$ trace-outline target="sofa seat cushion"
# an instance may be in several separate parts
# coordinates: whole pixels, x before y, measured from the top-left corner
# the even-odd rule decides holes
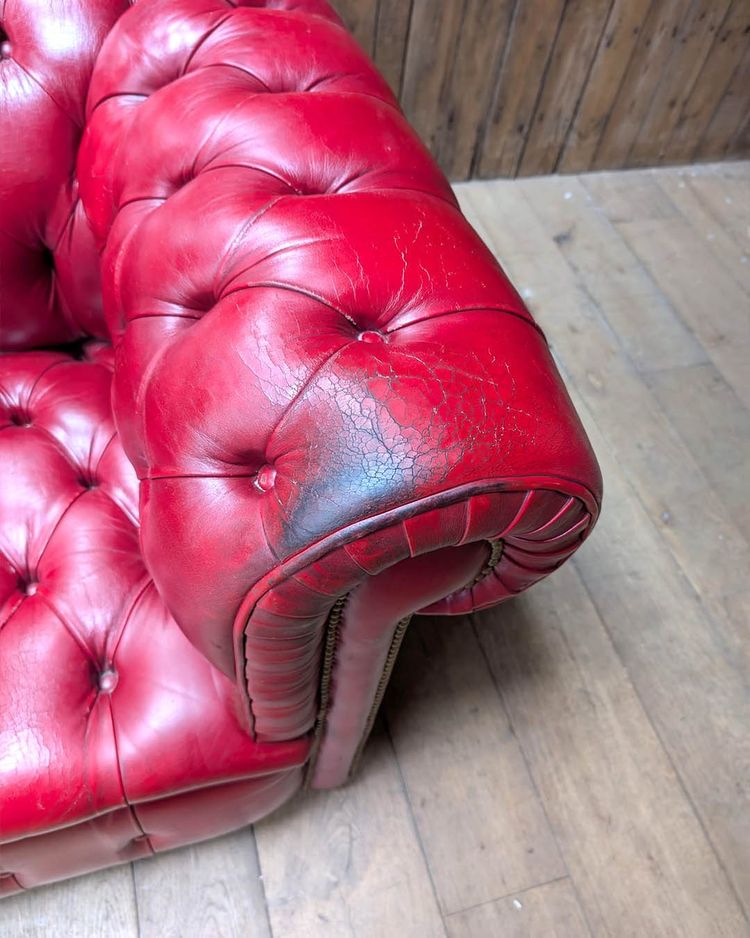
[[[91,344],[80,350],[80,360],[61,352],[13,353],[0,358],[0,795],[0,871],[24,886],[51,877],[29,860],[28,837],[39,841],[39,863],[45,863],[42,841],[53,835],[87,839],[100,846],[81,851],[90,857],[102,848],[102,829],[111,832],[113,843],[133,829],[147,850],[174,845],[174,838],[158,835],[168,800],[174,813],[200,791],[230,783],[226,797],[243,801],[233,826],[241,826],[286,799],[299,784],[300,770],[308,755],[308,738],[273,744],[255,742],[246,731],[235,685],[190,644],[165,608],[142,562],[138,538],[137,481],[119,443],[110,411],[111,352],[106,346]],[[181,824],[183,840],[215,834],[226,828],[225,798],[203,799],[199,824]],[[22,874],[12,868],[20,856],[25,864]]]

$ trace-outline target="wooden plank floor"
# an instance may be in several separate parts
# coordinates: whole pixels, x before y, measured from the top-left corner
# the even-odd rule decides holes
[[[0,934],[10,936],[324,938],[583,938],[739,938],[750,934],[750,719],[748,686],[750,579],[750,162],[699,167],[462,184],[456,187],[462,206],[521,291],[546,332],[602,464],[607,497],[598,530],[572,563],[516,602],[478,616],[455,620],[417,620],[408,634],[378,725],[355,782],[342,790],[306,795],[254,828],[202,845],[44,889],[0,903]]]

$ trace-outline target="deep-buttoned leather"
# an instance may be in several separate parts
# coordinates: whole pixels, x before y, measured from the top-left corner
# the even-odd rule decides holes
[[[7,460],[0,503],[3,617],[0,624],[0,855],[7,891],[247,824],[291,795],[313,750],[312,784],[326,786],[343,782],[368,724],[399,621],[413,612],[460,613],[508,599],[561,565],[593,528],[601,493],[599,470],[540,331],[498,264],[459,211],[450,187],[402,115],[389,88],[324,0],[142,0],[124,13],[122,3],[69,0],[63,21],[39,0],[9,0],[3,25],[12,53],[1,63],[0,107],[16,129],[0,140],[0,194],[10,208],[0,224],[2,344],[15,351],[0,360],[0,455]],[[107,338],[59,351],[27,351],[83,337]],[[70,37],[60,59],[53,35]]]
[[[106,338],[96,245],[80,200],[75,164],[85,120],[85,102],[94,62],[105,36],[128,5],[127,0],[99,0],[89,3],[73,0],[51,5],[48,0],[8,0],[0,5],[0,305],[0,349],[23,349],[51,345],[90,335]]]

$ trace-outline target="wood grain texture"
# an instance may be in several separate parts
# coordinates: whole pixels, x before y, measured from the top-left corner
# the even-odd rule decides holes
[[[503,938],[588,938],[591,934],[569,879],[565,878],[533,888],[521,893],[476,906],[448,917],[447,926],[449,938],[487,938],[494,935]]]
[[[374,60],[396,95],[400,95],[412,5],[412,0],[379,0],[377,11]]]
[[[601,312],[602,319],[611,327],[624,351],[638,372],[646,373],[666,368],[697,364],[708,361],[706,352],[644,268],[638,258],[618,234],[611,220],[598,207],[589,191],[577,178],[560,177],[523,183],[522,191],[535,216],[555,243],[573,275],[570,281],[586,292]],[[660,191],[645,180],[642,188],[631,185],[621,192],[602,185],[614,208],[613,218],[625,209],[629,218],[633,202],[648,201],[652,211],[663,211],[672,218],[674,207],[666,202],[659,204]]]
[[[526,139],[534,117],[547,62],[555,42],[564,5],[564,0],[525,0],[516,5],[507,45],[492,100],[480,151],[475,162],[478,176],[485,178],[497,176],[513,176],[517,174]]]
[[[706,60],[730,6],[727,1],[705,0],[701,3],[693,3],[682,19],[667,54],[662,75],[650,97],[645,115],[624,165],[643,166],[663,162],[671,152],[668,147],[682,109],[696,86]]]
[[[666,369],[648,376],[647,383],[670,421],[677,430],[742,535],[750,542],[750,501],[747,495],[747,485],[750,478],[750,414],[713,365],[705,364],[690,367]]]
[[[570,124],[563,151],[557,169],[565,173],[583,171],[591,165],[597,146],[638,39],[642,25],[654,0],[614,0],[607,21],[604,33],[596,51],[593,63],[580,99],[580,104]]]
[[[593,442],[602,446],[603,471],[607,473],[611,514],[603,519],[607,538],[575,564],[643,703],[716,853],[739,904],[745,911],[750,907],[750,808],[744,781],[750,761],[750,698],[748,694],[748,622],[718,614],[718,603],[703,599],[689,584],[679,558],[664,548],[663,525],[649,514],[637,497],[638,481],[626,478],[591,418]]]
[[[572,562],[520,599],[468,619],[416,619],[407,635],[378,726],[354,782],[339,791],[307,793],[256,827],[257,859],[250,831],[0,901],[0,934],[23,938],[241,935],[250,938],[382,938],[589,938],[745,938],[750,932],[750,806],[748,800],[750,669],[750,519],[746,492],[750,460],[750,378],[723,349],[739,343],[748,307],[745,257],[750,249],[750,163],[724,163],[709,166],[457,185],[459,201],[531,305],[545,331],[601,463],[605,481],[604,510],[596,531]]]
[[[713,43],[692,87],[683,98],[681,108],[670,139],[662,157],[662,162],[687,162],[694,157],[725,92],[747,49],[746,37],[750,23],[750,4],[745,0],[733,0],[724,21],[716,33]],[[642,144],[646,155],[646,140]]]
[[[492,95],[493,82],[506,45],[515,0],[467,0],[459,33],[456,42],[453,66],[448,81],[443,87],[440,103],[445,119],[440,125],[440,132],[433,142],[434,153],[450,178],[468,178],[472,173],[472,165]]]
[[[599,140],[589,168],[598,169],[625,166],[642,124],[649,110],[651,97],[665,76],[665,68],[672,46],[673,41],[686,13],[686,3],[682,0],[661,0],[652,4],[645,18],[636,44]]]
[[[648,935],[652,938],[706,938],[710,935],[744,937],[746,924],[738,902],[630,680],[575,569],[570,564],[511,607],[480,618],[479,633],[517,735],[524,750],[578,892],[584,914],[594,935]],[[649,880],[659,880],[659,890],[642,887]]]
[[[576,562],[643,700],[693,799],[736,889],[749,902],[750,810],[735,786],[750,762],[747,624],[728,611],[726,599],[745,591],[750,559],[748,544],[716,490],[626,354],[607,320],[609,305],[598,306],[587,287],[560,258],[565,256],[554,235],[571,224],[558,218],[567,202],[574,202],[573,212],[602,212],[601,204],[574,197],[561,178],[517,183],[473,184],[459,188],[463,203],[483,224],[491,244],[538,313],[584,412],[591,412],[593,443],[602,464],[608,492],[599,535]],[[662,205],[651,220],[615,222],[613,230],[649,231],[649,248],[635,252],[659,288],[685,280],[685,288],[670,291],[674,310],[691,325],[698,325],[698,305],[702,297],[706,339],[715,338],[713,330],[747,327],[747,302],[711,255],[692,247],[697,234],[686,220]],[[635,187],[654,179],[654,173],[621,175],[609,220],[619,218],[630,177]],[[663,270],[656,244],[669,245],[669,271]],[[609,189],[598,176],[583,179],[587,190]],[[691,231],[686,248],[675,236],[678,225]],[[737,382],[748,393],[747,370],[743,381],[737,371]],[[705,301],[710,283],[716,288],[707,306]],[[550,188],[560,188],[560,198],[553,199]],[[690,285],[703,291],[694,298]],[[652,233],[663,225],[661,239]],[[632,490],[621,480],[625,473]]]
[[[538,175],[555,171],[556,167],[580,98],[589,75],[613,0],[570,0],[565,6],[554,46],[551,52],[535,112],[525,143],[519,167],[519,175]]]
[[[450,109],[446,105],[446,98],[450,91],[451,78],[457,51],[457,38],[460,33],[464,4],[464,0],[450,0],[445,4],[435,4],[430,0],[413,0],[407,49],[401,91],[401,103],[405,113],[421,137],[434,152],[446,137],[451,119]]]
[[[658,173],[654,175],[658,185],[666,194],[681,216],[686,219],[691,227],[703,234],[705,248],[725,267],[728,276],[737,281],[750,299],[750,226],[738,224],[741,216],[750,217],[750,197],[741,191],[731,193],[728,186],[723,186],[721,192],[717,192],[717,187],[706,186],[706,178],[696,176],[687,171],[682,171],[675,174]],[[727,208],[732,207],[735,196],[740,202],[730,213]]]
[[[618,224],[618,229],[670,302],[679,309],[684,320],[701,342],[710,358],[746,406],[750,406],[750,385],[747,380],[750,357],[750,320],[747,314],[748,299],[740,284],[727,273],[724,263],[705,248],[706,234],[696,231],[683,217],[666,220],[633,221]],[[722,308],[722,318],[710,315],[710,310]]]
[[[340,16],[345,20],[347,26],[370,56],[374,56],[376,30],[377,26],[377,14],[378,0],[336,0],[335,7]]]
[[[746,157],[747,153],[744,149],[744,137],[750,116],[750,103],[748,99],[748,87],[750,87],[750,47],[746,47],[742,58],[734,73],[720,102],[694,152],[694,159],[734,159]]]
[[[563,876],[567,873],[500,699],[494,692],[491,675],[466,618],[418,619],[410,626],[400,657],[400,665],[386,696],[385,714],[416,822],[443,913],[450,913]]]
[[[247,829],[206,843],[178,850],[133,864],[139,920],[139,938],[192,938],[205,935],[214,938],[230,938],[242,934],[244,938],[272,938],[252,830]]]
[[[745,0],[440,0],[333,0],[340,13],[384,73],[404,109],[450,178],[457,180],[649,165],[750,155],[750,4]]]
[[[127,865],[54,884],[0,901],[0,934],[5,938],[89,938],[105,934],[109,938],[139,938],[138,915],[131,867]]]
[[[750,227],[747,223],[747,219],[750,214],[750,190],[745,179],[737,171],[747,164],[737,163],[722,164],[721,172],[706,173],[703,167],[693,167],[687,170],[680,170],[676,174],[667,172],[655,174],[662,188],[670,187],[670,192],[684,182],[715,222],[714,231],[717,226],[733,240],[735,248],[739,250],[739,259],[741,263],[750,263]]]
[[[256,826],[256,837],[271,925],[275,938],[291,938],[322,935],[380,938],[384,935],[409,935],[427,938],[444,938],[445,930],[391,744],[378,725],[364,754],[357,778],[347,786],[336,791],[312,793]]]

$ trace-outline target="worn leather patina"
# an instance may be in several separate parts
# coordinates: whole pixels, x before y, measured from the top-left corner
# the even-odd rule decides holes
[[[596,462],[541,333],[500,267],[461,213],[448,183],[401,113],[385,81],[323,0],[141,0],[134,6],[112,0],[6,0],[1,13],[0,150],[0,608],[0,893],[7,893],[245,826],[287,800],[304,782],[324,788],[344,782],[365,739],[411,614],[461,614],[509,599],[557,568],[589,534],[598,513],[602,487]]]

